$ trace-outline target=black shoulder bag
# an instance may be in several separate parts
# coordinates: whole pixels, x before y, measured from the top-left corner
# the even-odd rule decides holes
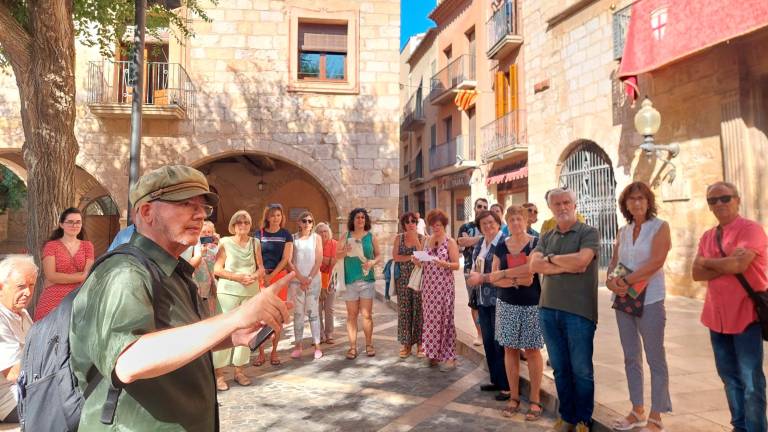
[[[743,287],[752,301],[753,301],[761,328],[763,340],[768,341],[768,291],[755,292],[752,288],[742,273],[734,274],[734,275]],[[719,225],[716,230],[716,238],[718,249],[723,257],[727,256],[722,247],[722,229]]]

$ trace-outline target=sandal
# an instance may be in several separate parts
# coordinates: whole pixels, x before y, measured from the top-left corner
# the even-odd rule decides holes
[[[371,357],[375,356],[376,353],[373,345],[366,345],[365,349],[367,357]]]
[[[510,399],[509,403],[501,412],[502,416],[508,418],[512,417],[519,411],[520,405],[519,399],[511,398],[513,399]],[[513,401],[515,404],[513,407],[511,404]]]
[[[347,359],[352,360],[356,358],[358,354],[356,348],[352,347],[354,348],[351,348],[347,351],[346,356]]]
[[[274,366],[277,366],[281,364],[281,361],[277,352],[273,352],[270,356],[270,364]]]
[[[411,347],[407,346],[402,346],[399,352],[399,357],[402,359],[404,359],[410,356],[411,354]]]
[[[648,418],[647,421],[648,424],[639,431],[642,432],[656,432],[656,431],[649,428],[648,429],[648,425],[653,425],[657,428],[658,432],[665,432],[665,430],[661,421],[650,418]]]
[[[618,431],[628,431],[633,429],[637,427],[644,427],[647,425],[647,421],[643,419],[643,416],[633,411],[631,411],[627,416],[617,420],[614,422],[612,428]],[[628,419],[631,416],[637,421],[633,422]]]
[[[543,406],[538,402],[533,402],[532,400],[529,404],[529,408],[525,415],[525,420],[530,422],[536,421],[540,419],[543,413]],[[535,406],[539,408],[535,410],[533,408]]]
[[[221,375],[217,376],[216,377],[216,387],[218,391],[225,391],[229,390],[229,386],[226,382],[225,378]]]
[[[266,361],[264,354],[259,354],[259,355],[256,360],[253,361],[253,365],[257,367],[263,365]]]
[[[234,375],[234,381],[236,382],[241,386],[249,386],[251,385],[251,381],[244,373],[240,371],[236,371]]]

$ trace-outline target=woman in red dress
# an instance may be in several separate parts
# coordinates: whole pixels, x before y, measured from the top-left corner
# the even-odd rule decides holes
[[[94,262],[94,251],[93,244],[85,239],[85,233],[83,229],[83,220],[81,212],[75,208],[68,208],[61,215],[59,221],[59,228],[54,230],[49,240],[43,247],[42,260],[44,279],[44,288],[36,306],[34,320],[37,321],[41,319],[58,306],[62,299],[73,290],[80,286],[87,276]]]

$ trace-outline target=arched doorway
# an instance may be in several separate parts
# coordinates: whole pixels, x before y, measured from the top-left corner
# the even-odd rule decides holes
[[[236,211],[242,209],[247,210],[254,220],[253,229],[260,228],[263,209],[269,204],[278,203],[284,207],[287,220],[286,227],[291,233],[298,230],[297,217],[304,210],[312,211],[316,221],[327,221],[335,228],[338,215],[338,209],[334,198],[320,182],[306,170],[289,162],[266,155],[253,152],[227,153],[218,157],[197,162],[192,165],[205,174],[212,189],[220,195],[220,201],[211,218],[215,225],[217,233],[224,236],[228,235],[228,221]]]
[[[563,160],[559,180],[559,184],[577,192],[577,211],[584,215],[588,224],[597,228],[601,236],[601,241],[599,263],[600,267],[607,267],[612,255],[613,247],[618,229],[615,197],[616,182],[610,160],[603,150],[593,141],[581,140],[573,144],[567,157]]]

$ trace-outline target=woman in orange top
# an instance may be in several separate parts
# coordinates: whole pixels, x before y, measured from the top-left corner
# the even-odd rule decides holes
[[[60,216],[58,228],[54,230],[49,240],[44,246],[42,256],[42,263],[44,278],[44,289],[36,305],[34,321],[38,321],[43,318],[50,312],[57,307],[64,297],[79,286],[86,278],[94,262],[94,251],[93,244],[85,239],[82,214],[77,208],[68,208]]]

